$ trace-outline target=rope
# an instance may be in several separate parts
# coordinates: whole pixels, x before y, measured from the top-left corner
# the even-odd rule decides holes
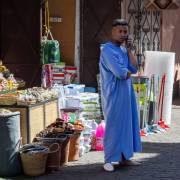
[[[43,26],[45,34],[45,36],[48,36],[49,30],[50,32],[50,22],[49,18],[50,20],[49,13],[49,7],[48,0],[45,2],[45,6],[44,19],[45,19],[44,22],[45,24]]]

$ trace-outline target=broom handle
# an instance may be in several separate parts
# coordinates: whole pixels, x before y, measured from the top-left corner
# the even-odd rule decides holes
[[[163,80],[164,76],[162,76],[161,81],[161,85],[159,98],[158,107],[158,112],[160,109],[160,105],[162,93],[163,84]]]
[[[150,90],[149,88],[149,93],[147,99],[148,99],[147,102],[148,100],[147,109],[147,119],[146,123],[148,124],[149,120],[149,114],[150,108],[150,104],[152,89],[152,76],[151,75],[150,80],[149,84],[150,82],[149,86]]]
[[[162,121],[162,115],[163,111],[164,99],[164,92],[165,84],[165,80],[166,76],[164,74],[163,79],[163,83],[162,96],[162,101],[161,108],[160,121]]]
[[[153,125],[155,122],[156,116],[155,112],[156,114],[155,109],[155,102],[156,104],[155,95],[156,97],[155,90],[155,75],[153,75]]]

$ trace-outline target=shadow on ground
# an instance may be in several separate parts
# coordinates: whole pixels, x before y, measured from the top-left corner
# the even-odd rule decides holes
[[[134,158],[142,162],[142,166],[130,167],[125,167],[117,168],[115,172],[112,173],[104,172],[102,168],[102,163],[98,163],[83,165],[79,165],[64,167],[59,171],[48,174],[44,176],[34,178],[24,177],[26,176],[21,176],[14,178],[10,178],[7,180],[99,180],[156,180],[180,180],[180,143],[152,143],[147,142],[143,143],[143,154],[139,154]]]

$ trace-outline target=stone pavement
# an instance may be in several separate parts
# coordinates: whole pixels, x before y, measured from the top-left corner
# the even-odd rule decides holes
[[[125,167],[116,169],[116,171],[112,173],[104,172],[102,168],[103,162],[103,152],[92,152],[88,153],[81,158],[78,162],[72,163],[58,171],[44,176],[34,178],[30,178],[22,176],[21,177],[11,178],[14,180],[72,180],[132,180],[180,180],[180,106],[173,106],[172,115],[172,124],[171,129],[164,133],[160,133],[148,136],[142,138],[143,144],[143,153],[134,155],[134,159],[142,162],[142,166],[130,167]]]

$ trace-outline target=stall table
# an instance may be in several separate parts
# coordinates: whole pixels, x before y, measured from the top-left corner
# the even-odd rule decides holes
[[[59,117],[58,100],[56,97],[55,99],[53,99],[38,103],[31,105],[0,105],[0,108],[3,108],[8,109],[14,112],[15,111],[19,111],[20,113],[20,118],[21,132],[22,142],[23,144],[30,143],[32,142],[36,135],[46,127],[52,123]]]

